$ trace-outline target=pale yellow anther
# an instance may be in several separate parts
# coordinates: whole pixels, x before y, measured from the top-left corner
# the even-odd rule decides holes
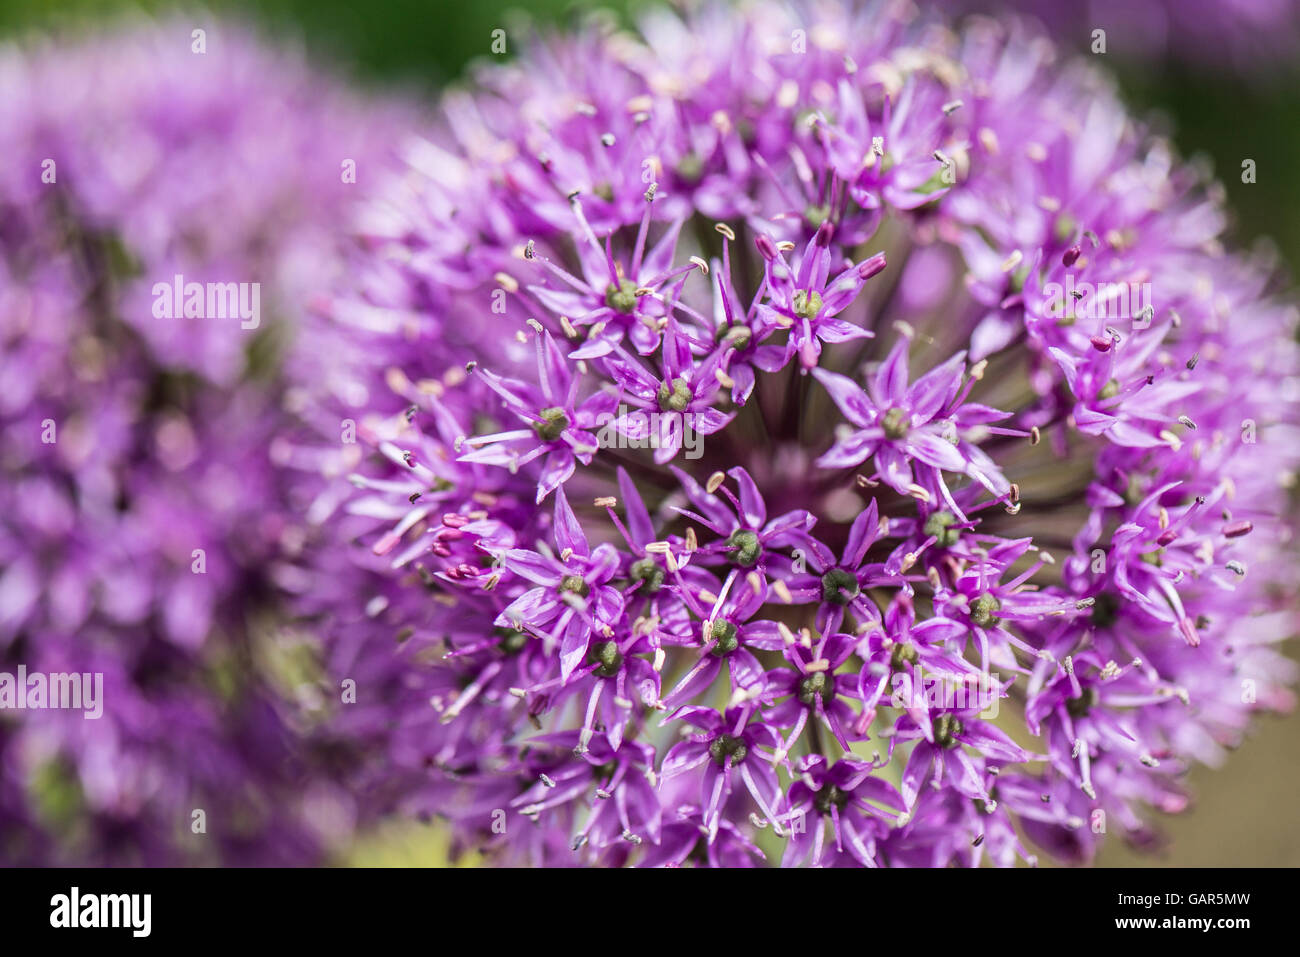
[[[737,687],[729,701],[727,707],[729,709],[739,706],[750,700],[757,698],[762,692],[762,687],[757,687],[747,688],[741,687]]]
[[[394,367],[385,371],[385,381],[390,390],[396,393],[403,394],[410,388],[410,381],[406,375],[401,370]]]

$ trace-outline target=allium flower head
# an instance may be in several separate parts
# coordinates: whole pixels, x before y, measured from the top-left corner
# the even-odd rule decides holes
[[[1037,16],[1062,44],[1074,49],[1150,62],[1154,57],[1195,63],[1203,70],[1205,63],[1220,71],[1264,74],[1263,66],[1274,70],[1293,58],[1300,42],[1300,9],[1294,0],[1083,0],[1077,3],[1032,3],[1021,0],[941,0],[949,10],[997,14],[1010,9]]]
[[[446,99],[443,123],[368,220],[368,257],[323,313],[355,328],[357,316],[388,317],[389,335],[371,337],[364,432],[376,454],[353,463],[357,496],[338,500],[338,527],[391,560],[383,626],[419,638],[408,681],[448,689],[401,706],[393,763],[405,773],[422,754],[409,805],[447,818],[459,842],[503,862],[632,864],[1007,865],[1043,852],[1089,860],[1104,832],[1145,841],[1149,808],[1181,809],[1180,774],[1195,761],[1218,763],[1258,710],[1289,707],[1293,669],[1273,647],[1294,631],[1288,496],[1295,469],[1296,311],[1271,297],[1268,265],[1222,250],[1216,193],[1127,115],[1102,74],[1060,57],[1030,26],[975,20],[960,34],[904,5],[758,4],[646,15],[636,36],[599,26],[541,42],[515,64],[484,68],[475,89]]]
[[[101,715],[84,719],[81,711],[19,710],[6,700],[0,721],[0,856],[5,862],[53,864],[301,863],[319,860],[333,837],[347,833],[356,811],[322,748],[311,742],[300,691],[315,692],[304,641],[271,627],[281,587],[279,566],[301,546],[303,523],[268,455],[282,411],[277,359],[304,320],[308,290],[337,261],[334,236],[357,195],[340,173],[345,159],[377,178],[400,110],[368,107],[288,51],[273,51],[235,24],[205,24],[206,49],[199,51],[188,19],[114,28],[93,39],[64,39],[0,48],[0,147],[7,156],[0,191],[0,672],[102,675]],[[177,281],[259,289],[260,315],[197,314],[155,307]]]

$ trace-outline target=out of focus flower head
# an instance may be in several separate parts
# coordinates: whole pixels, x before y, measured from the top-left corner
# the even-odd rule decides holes
[[[1106,55],[1147,65],[1163,60],[1180,62],[1199,70],[1226,71],[1247,76],[1286,71],[1300,48],[1300,5],[1294,0],[1083,0],[1079,2],[1031,2],[1027,0],[939,0],[935,5],[952,11],[1000,15],[1010,11],[1036,16],[1060,44],[1068,49]]]
[[[159,22],[124,22],[90,36],[30,38],[0,48],[0,148],[6,157],[0,197],[0,672],[102,674],[102,717],[57,710],[0,711],[0,861],[47,863],[300,863],[321,859],[334,835],[347,834],[357,811],[334,777],[338,756],[305,725],[302,690],[316,687],[301,642],[274,626],[280,564],[300,546],[302,523],[268,454],[284,404],[278,366],[300,330],[311,288],[329,283],[340,263],[337,240],[363,185],[391,160],[406,108],[364,100],[313,68],[296,49],[272,47],[239,24],[179,15]]]
[[[480,70],[474,88],[446,96],[440,122],[365,221],[363,254],[343,291],[315,306],[360,363],[338,372],[323,445],[285,445],[283,461],[350,478],[316,500],[317,517],[382,578],[365,610],[376,640],[404,648],[403,697],[358,685],[373,724],[386,714],[389,757],[377,767],[413,813],[447,818],[460,847],[526,863],[941,865],[1036,859],[1021,837],[1062,860],[1089,860],[1106,832],[1147,843],[1149,808],[1175,812],[1188,801],[1178,777],[1194,761],[1217,763],[1259,710],[1290,707],[1293,667],[1275,649],[1296,627],[1288,497],[1295,471],[1296,311],[1273,297],[1270,266],[1222,249],[1220,193],[1128,117],[1106,78],[1017,20],[971,19],[959,33],[909,4],[760,3],[645,14],[636,35],[598,24],[535,42],[517,63]],[[333,640],[355,668],[355,628]]]

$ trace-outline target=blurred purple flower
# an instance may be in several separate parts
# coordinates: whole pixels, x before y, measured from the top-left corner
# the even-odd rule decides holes
[[[150,865],[186,863],[297,864],[323,860],[364,813],[343,782],[348,745],[319,729],[335,691],[312,674],[310,642],[283,627],[281,570],[301,547],[304,522],[268,452],[285,413],[278,358],[304,321],[308,290],[340,266],[335,233],[356,199],[346,162],[377,178],[406,108],[364,102],[308,66],[294,50],[270,48],[241,26],[208,24],[206,53],[193,51],[190,20],[116,26],[101,36],[0,47],[0,144],[9,160],[0,187],[0,471],[0,671],[103,674],[102,718],[56,710],[0,711],[0,856],[6,863]],[[178,274],[196,282],[257,284],[265,316],[245,326],[237,316],[168,318],[150,302],[156,283],[170,288]]]

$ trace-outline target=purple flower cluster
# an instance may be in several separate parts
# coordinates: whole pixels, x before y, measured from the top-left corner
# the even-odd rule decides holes
[[[1000,15],[1009,10],[1038,17],[1064,46],[1077,50],[1136,59],[1158,57],[1194,62],[1199,66],[1231,67],[1246,73],[1261,73],[1261,67],[1279,67],[1292,60],[1300,46],[1300,5],[1294,0],[1082,0],[1078,2],[1046,3],[1027,0],[940,0],[940,5],[953,12]]]
[[[363,633],[335,623],[336,669],[378,667],[401,694],[357,686],[407,810],[449,820],[457,845],[505,863],[943,865],[1034,859],[1022,839],[1065,861],[1089,860],[1105,833],[1150,841],[1147,809],[1180,810],[1180,773],[1237,745],[1253,712],[1289,707],[1293,667],[1275,649],[1295,628],[1289,495],[1297,462],[1297,313],[1271,296],[1268,266],[1222,250],[1218,192],[1132,121],[1105,80],[1017,22],[974,21],[960,35],[902,5],[762,5],[646,15],[638,37],[598,26],[541,43],[516,64],[483,69],[476,90],[447,96],[440,124],[369,214],[354,285],[317,308],[370,361],[325,378],[371,456],[295,445],[285,459],[351,467],[353,491],[318,499],[316,515],[357,546],[375,579]]]
[[[312,737],[320,709],[299,696],[315,689],[307,640],[280,628],[278,566],[303,537],[303,521],[268,453],[284,415],[276,370],[314,288],[340,260],[331,253],[359,188],[344,177],[345,162],[356,163],[357,179],[377,178],[399,128],[399,108],[366,104],[315,71],[295,51],[270,49],[241,27],[184,18],[112,29],[94,38],[0,48],[0,145],[6,157],[0,197],[0,673],[100,675],[99,717],[76,710],[19,710],[11,698],[0,715],[0,860],[6,863],[302,863],[318,860],[357,817],[354,798],[337,782],[330,742]],[[187,282],[258,285],[259,321],[157,308],[158,288],[171,289],[178,274]]]

